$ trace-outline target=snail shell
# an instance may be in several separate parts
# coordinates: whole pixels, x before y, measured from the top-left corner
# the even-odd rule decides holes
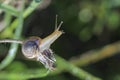
[[[40,50],[39,47],[41,39],[38,37],[30,37],[30,38],[24,41],[22,46],[22,50],[23,54],[26,58],[33,59],[31,58],[36,58],[39,51]]]

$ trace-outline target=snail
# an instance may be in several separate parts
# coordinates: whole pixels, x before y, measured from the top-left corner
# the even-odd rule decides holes
[[[58,38],[63,34],[63,33],[64,32],[59,30],[61,26],[63,23],[63,21],[61,21],[61,22],[58,26],[57,28],[57,18],[56,16],[56,20],[55,29],[53,33],[52,33],[46,37],[42,39],[42,38],[35,36],[34,36],[22,41],[22,40],[7,39],[1,40],[0,39],[0,43],[18,43],[22,45],[22,52],[25,57],[29,59],[34,59],[41,62],[46,68],[50,70],[54,70],[55,68],[55,62],[56,60],[51,49],[50,48],[51,44]]]

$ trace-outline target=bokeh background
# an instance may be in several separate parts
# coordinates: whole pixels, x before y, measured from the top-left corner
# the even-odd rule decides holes
[[[120,37],[120,0],[44,0],[41,4],[37,6],[31,14],[24,19],[23,24],[23,28],[21,32],[21,35],[19,39],[26,39],[31,36],[38,36],[42,38],[46,37],[47,36],[53,32],[55,27],[55,19],[56,13],[58,16],[58,24],[62,21],[64,22],[61,28],[65,33],[58,39],[53,43],[51,47],[55,54],[58,55],[64,59],[71,64],[73,64],[79,68],[80,68],[86,71],[92,75],[96,76],[102,79],[103,80],[120,80],[120,55],[119,53],[120,45],[119,41]],[[4,71],[6,71],[6,74],[10,72],[16,72],[20,71],[36,69],[41,68],[45,68],[38,62],[29,60],[24,57],[21,51],[21,46],[19,46],[19,47],[13,61],[7,66],[1,70],[0,75],[1,76],[2,76]],[[17,27],[8,29],[9,25],[17,18],[15,16],[6,11],[4,7],[0,7],[1,12],[0,15],[0,32],[1,30],[0,37],[1,39],[8,38],[13,38],[13,36]],[[42,78],[30,78],[30,80],[83,80],[78,77],[77,77],[66,71],[62,71],[62,72],[51,74],[53,75],[46,76]],[[0,44],[0,61],[1,63],[8,54],[9,49],[10,51],[10,46],[11,44],[6,43],[4,44]],[[9,5],[19,10],[21,4],[20,1],[14,0],[13,1],[13,2],[5,5]],[[32,1],[26,0],[25,4],[25,8],[29,7]],[[34,0],[38,3],[42,1],[43,0]],[[82,79],[85,80],[91,80],[93,79],[85,78],[87,79]],[[4,0],[0,3],[2,4],[5,3]],[[9,24],[4,24],[7,23]]]

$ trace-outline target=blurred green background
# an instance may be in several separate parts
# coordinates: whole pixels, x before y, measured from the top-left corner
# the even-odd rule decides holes
[[[20,15],[23,15],[25,11],[28,7],[33,8],[34,6],[35,5],[30,5],[32,2],[32,0],[27,0],[23,3],[20,3],[23,1],[11,0],[7,0],[12,2],[10,2],[6,4],[4,0],[0,2],[0,38],[2,39],[7,38],[14,39],[12,38],[19,39],[23,39],[23,40],[31,36],[38,36],[42,38],[46,37],[47,36],[53,32],[55,27],[55,19],[56,13],[58,16],[58,24],[62,21],[64,22],[61,28],[65,33],[58,39],[55,42],[51,47],[55,54],[66,60],[68,63],[73,64],[77,67],[82,69],[90,73],[91,74],[100,78],[103,80],[120,80],[120,50],[119,52],[120,46],[119,40],[120,38],[120,0],[33,0],[38,4],[35,8],[30,14],[23,18]],[[41,65],[41,63],[34,61],[29,60],[24,57],[21,51],[21,47],[20,45],[17,51],[16,49],[16,53],[9,64],[4,69],[3,67],[0,71],[0,77],[4,75],[11,76],[7,79],[11,78],[15,78],[22,79],[17,77],[13,74],[16,72],[25,72],[25,70],[27,70],[31,73],[37,73],[34,69],[44,69],[43,65]],[[64,69],[58,68],[58,72],[54,71],[45,76],[41,78],[37,77],[32,77],[34,78],[29,77],[26,79],[35,80],[93,80],[88,78],[82,79],[79,77],[77,77],[69,72],[68,72]],[[2,62],[8,54],[11,48],[11,44],[6,43],[4,44],[0,44],[0,58],[1,66]],[[111,46],[116,48],[114,49],[108,48],[105,52],[106,55],[111,55],[103,57],[102,51],[105,47],[105,51],[106,50],[105,46]],[[82,56],[83,60],[83,64],[82,64],[71,62],[75,60],[75,62],[79,61]],[[97,57],[93,55],[97,55],[99,59],[89,59],[91,56],[96,58]],[[17,18],[20,23],[16,24],[13,23]],[[57,58],[58,62],[57,64],[63,66],[62,63],[59,63],[59,57],[58,60]],[[85,63],[85,62],[88,58],[88,63]],[[93,50],[95,54],[91,54]],[[23,26],[20,29],[19,26]],[[15,37],[15,33],[18,37]],[[16,11],[21,11],[19,15],[19,12]],[[34,71],[29,71],[29,70],[33,70]],[[18,30],[17,32],[17,28],[19,28]],[[9,56],[13,54],[11,52],[11,54]],[[102,55],[98,55],[97,54],[101,54]],[[85,56],[88,55],[87,57]],[[9,63],[9,58],[8,61]],[[96,80],[98,79],[93,79]],[[17,34],[18,31],[18,35]]]

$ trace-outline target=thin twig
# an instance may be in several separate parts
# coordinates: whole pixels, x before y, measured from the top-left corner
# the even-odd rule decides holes
[[[0,43],[15,43],[22,44],[24,42],[21,40],[9,39],[2,39],[4,40],[0,40]]]

